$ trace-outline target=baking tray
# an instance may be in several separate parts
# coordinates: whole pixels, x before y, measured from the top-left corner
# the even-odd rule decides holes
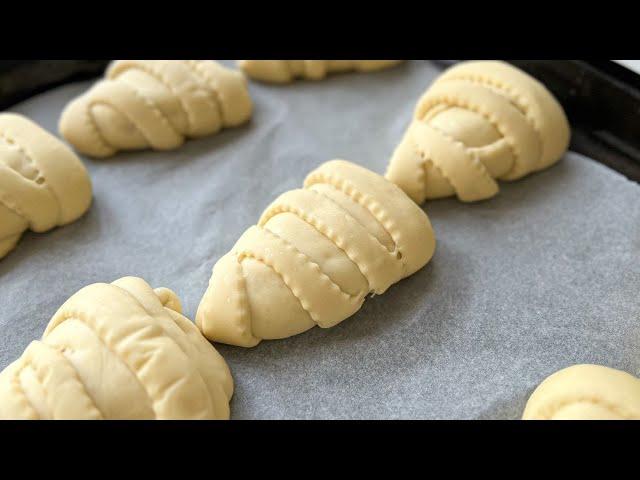
[[[571,149],[590,157],[620,172],[636,182],[640,182],[640,123],[635,119],[640,111],[640,75],[612,61],[606,60],[510,60],[509,62],[522,69],[543,82],[561,102],[571,122],[573,131]],[[101,76],[109,60],[0,60],[0,109],[5,109],[36,94],[69,82]],[[441,68],[445,68],[457,62],[456,60],[437,60],[433,63]]]
[[[450,198],[425,204],[439,240],[434,258],[424,269],[366,302],[360,312],[330,330],[316,329],[288,339],[264,342],[254,349],[215,345],[228,361],[237,385],[232,404],[232,418],[518,418],[532,389],[551,372],[575,363],[598,363],[636,373],[640,371],[638,316],[640,276],[640,186],[585,155],[570,153],[558,165],[514,183],[503,183],[497,198],[469,205]],[[285,87],[249,83],[256,111],[250,124],[190,143],[175,151],[124,153],[105,161],[84,158],[94,184],[94,205],[80,221],[44,234],[26,233],[15,251],[0,262],[0,369],[17,357],[31,340],[40,336],[51,315],[70,295],[87,284],[132,275],[142,276],[155,286],[169,286],[180,295],[187,315],[193,318],[214,264],[278,194],[301,185],[305,175],[323,161],[340,156],[382,173],[409,122],[417,98],[441,71],[440,64],[417,61],[379,73],[336,75],[322,82],[301,82]],[[65,103],[90,87],[90,80],[58,86],[11,107],[55,134],[58,117]]]
[[[581,153],[614,169],[636,182],[640,182],[640,123],[637,118],[640,113],[640,75],[610,60],[510,60],[509,62],[538,79],[548,87],[563,106],[572,125],[571,150]],[[445,60],[436,62],[444,68],[458,61]]]

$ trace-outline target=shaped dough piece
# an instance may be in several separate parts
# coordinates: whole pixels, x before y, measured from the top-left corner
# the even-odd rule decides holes
[[[7,419],[229,419],[229,401],[233,392],[233,381],[225,361],[189,320],[180,314],[180,302],[173,292],[165,288],[153,290],[143,279],[126,277],[109,284],[93,284],[82,289],[65,302],[48,324],[41,341],[33,341],[20,357],[0,373],[0,418]]]
[[[547,378],[538,386],[529,399],[523,414],[524,420],[543,419],[587,420],[608,419],[640,419],[640,379],[625,372],[602,366],[585,364],[572,366],[557,372]]]
[[[404,60],[239,60],[238,65],[248,76],[256,80],[271,83],[289,83],[298,78],[312,80],[319,80],[325,78],[328,73],[335,73],[351,71],[367,72],[385,69],[398,65]]]
[[[431,199],[456,195],[460,201],[468,202],[486,199],[496,195],[499,189],[496,180],[516,180],[530,173],[549,167],[560,159],[569,146],[570,132],[566,116],[559,103],[542,84],[521,70],[499,61],[474,61],[461,63],[445,71],[424,94],[417,104],[412,122],[392,156],[386,177],[401,188],[418,203]]]
[[[103,80],[98,82],[88,91],[68,104],[60,118],[59,131],[79,152],[95,157],[110,157],[120,150],[136,150],[150,148],[158,150],[176,149],[188,138],[197,138],[211,135],[226,127],[234,127],[244,123],[251,117],[252,105],[245,78],[241,73],[224,67],[216,62],[207,60],[117,60],[110,65]]]
[[[284,338],[301,333],[317,325],[325,329],[336,325],[357,311],[369,293],[382,294],[393,284],[417,271],[429,261],[435,250],[435,238],[427,215],[397,187],[372,171],[342,160],[333,160],[322,165],[306,178],[303,188],[284,193],[265,210],[257,225],[249,228],[230,251],[215,264],[208,288],[198,308],[196,323],[207,338],[214,341],[249,347],[257,345],[262,339]]]
[[[25,230],[30,229],[36,232],[43,232],[73,222],[85,213],[91,204],[92,192],[91,182],[85,167],[75,154],[59,140],[25,117],[11,113],[1,113],[0,118],[0,258],[4,257],[16,244]]]

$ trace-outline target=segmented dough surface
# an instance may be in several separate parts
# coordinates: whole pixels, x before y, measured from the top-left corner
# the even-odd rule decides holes
[[[496,180],[516,180],[530,173],[549,167],[560,159],[569,146],[570,130],[564,111],[552,94],[539,82],[524,72],[504,62],[494,61],[474,61],[461,63],[445,71],[421,97],[416,107],[413,120],[393,154],[386,174],[387,178],[399,186],[418,203],[431,199],[456,195],[461,201],[470,202],[489,198],[497,194],[499,188]]]
[[[244,77],[240,72],[229,69],[216,62],[208,60],[117,60],[110,65],[103,80],[96,83],[91,89],[68,104],[63,112],[59,122],[60,133],[80,152],[95,157],[110,157],[120,150],[132,150],[147,149],[165,150],[177,148],[188,138],[198,138],[214,134],[223,128],[234,127],[248,121],[252,113],[252,104]]]
[[[256,80],[271,83],[288,83],[297,79],[318,80],[325,78],[328,74],[352,71],[367,72],[390,68],[399,64],[403,60],[239,60],[238,65],[248,76]]]
[[[284,193],[265,210],[257,224],[246,231],[231,250],[215,264],[208,288],[198,308],[196,323],[207,338],[215,341],[248,347],[257,345],[262,339],[284,338],[303,332],[317,325],[325,329],[336,325],[357,311],[369,293],[382,294],[390,286],[424,266],[434,254],[435,239],[429,220],[425,213],[397,187],[372,171],[342,160],[334,160],[324,164],[307,176],[303,188]]]
[[[199,332],[193,323],[180,314],[180,303],[175,293],[165,288],[153,290],[143,279],[126,277],[109,284],[93,284],[82,289],[66,301],[52,318],[40,341],[33,341],[19,358],[0,373],[0,418],[8,419],[229,419],[229,401],[233,393],[233,380],[224,359]]]
[[[576,420],[598,420],[631,419],[640,420],[640,379],[625,372],[602,366],[583,364],[569,367],[552,374],[538,386],[529,399],[523,414],[523,419],[528,420],[540,419],[547,420],[557,419]]]
[[[91,182],[85,167],[75,154],[63,143],[30,120],[20,115],[11,113],[1,113],[0,118],[0,259],[15,247],[23,232],[29,229],[36,232],[43,232],[55,227],[71,223],[84,214],[91,204],[92,192]]]

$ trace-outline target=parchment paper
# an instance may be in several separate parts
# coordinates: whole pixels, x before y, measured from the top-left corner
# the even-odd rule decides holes
[[[469,205],[450,198],[425,205],[439,240],[433,261],[421,271],[366,302],[360,312],[333,329],[318,329],[282,341],[267,341],[252,349],[217,346],[231,367],[237,385],[232,405],[232,418],[519,418],[530,392],[550,373],[575,363],[594,362],[640,374],[640,186],[589,159],[570,153],[554,168],[506,185],[495,199]],[[335,75],[322,82],[300,82],[286,88],[250,83],[256,111],[250,125],[189,143],[176,151],[121,154],[107,161],[84,159],[94,183],[94,203],[88,214],[74,224],[43,234],[26,233],[15,251],[0,261],[0,369],[18,356],[32,339],[40,337],[50,317],[71,294],[92,282],[109,282],[126,275],[142,276],[154,286],[168,286],[180,294],[187,316],[193,318],[215,262],[278,194],[301,185],[306,173],[332,157],[348,159],[382,173],[411,116],[416,100],[440,70],[434,64],[419,61],[379,73]],[[37,96],[11,110],[27,115],[53,133],[64,104],[90,86],[91,81],[65,86]]]

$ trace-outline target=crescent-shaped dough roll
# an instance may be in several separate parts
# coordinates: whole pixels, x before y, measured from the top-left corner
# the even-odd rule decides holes
[[[256,80],[271,83],[288,83],[298,79],[319,80],[324,78],[330,73],[337,73],[350,71],[367,72],[385,69],[398,65],[404,60],[239,60],[238,65],[248,76]]]
[[[549,167],[560,159],[569,146],[570,129],[563,109],[553,96],[541,83],[522,71],[506,63],[497,61],[472,61],[461,63],[445,71],[424,94],[417,104],[412,122],[392,156],[386,177],[399,186],[418,203],[431,199],[456,195],[460,201],[470,202],[489,198],[497,194],[499,188],[496,180],[516,180],[530,173]]]
[[[602,366],[585,364],[568,367],[553,374],[539,385],[528,400],[522,419],[529,420],[541,419],[552,420],[589,420],[640,419],[640,379],[625,372]]]
[[[248,347],[255,346],[263,339],[285,338],[305,331],[317,325],[323,328],[333,327],[356,312],[369,293],[382,294],[390,286],[420,269],[431,259],[435,248],[434,234],[427,215],[398,188],[380,176],[364,168],[342,160],[334,160],[324,164],[307,176],[302,189],[288,191],[275,200],[263,213],[257,225],[249,228],[230,251],[215,264],[208,288],[198,308],[196,323],[207,338],[214,341]]]
[[[59,122],[59,131],[79,152],[95,157],[110,157],[120,150],[137,150],[150,148],[158,150],[174,149],[182,145],[186,138],[198,138],[213,134],[224,128],[237,126],[247,121],[252,113],[252,105],[245,78],[240,72],[229,69],[216,62],[208,60],[117,60],[110,65],[103,80],[99,81],[87,92],[70,102],[63,112]]]
[[[11,113],[1,113],[0,118],[0,259],[12,250],[25,230],[30,229],[36,232],[43,232],[73,222],[85,213],[91,204],[92,194],[91,182],[85,167],[75,154],[59,140],[25,117]]]
[[[229,419],[229,401],[233,393],[233,380],[224,359],[200,333],[193,323],[180,314],[180,301],[172,291],[165,288],[153,290],[142,278],[126,277],[109,284],[97,283],[83,288],[66,301],[49,322],[41,341],[33,341],[19,358],[0,373],[0,418],[7,419]]]

